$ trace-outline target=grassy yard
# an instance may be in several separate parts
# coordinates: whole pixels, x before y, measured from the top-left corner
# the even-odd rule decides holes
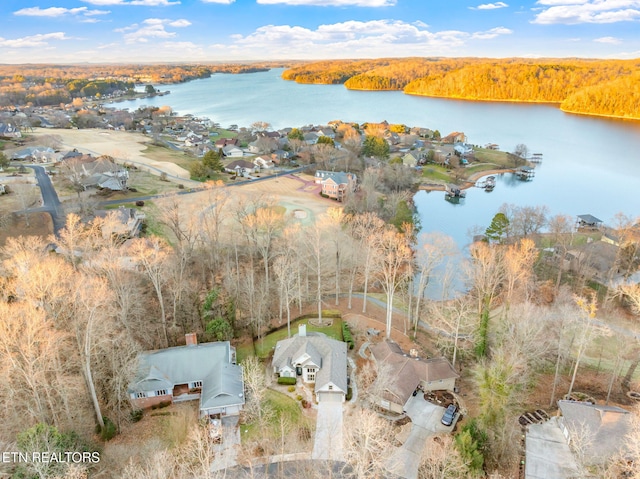
[[[448,169],[438,165],[430,164],[424,167],[422,174],[424,178],[441,182],[450,182],[451,180]]]
[[[176,164],[184,169],[189,170],[190,166],[196,159],[180,151],[174,150],[167,147],[149,144],[147,144],[147,148],[141,152],[145,156],[150,159],[157,161],[167,162]]]
[[[274,348],[277,342],[287,338],[287,330],[286,326],[267,335],[261,340],[257,340],[253,346],[250,343],[237,346],[237,356],[239,361],[249,356],[254,355],[254,346],[255,348],[255,355],[262,359],[266,359]],[[338,318],[333,318],[333,322],[331,326],[321,327],[315,326],[309,323],[309,319],[303,318],[291,321],[291,334],[297,334],[299,324],[307,324],[307,332],[320,332],[325,334],[329,337],[342,341],[342,319]]]
[[[501,151],[481,148],[474,148],[474,154],[476,159],[481,163],[491,163],[498,166],[508,168],[512,168],[515,166],[512,157],[509,153]]]
[[[241,431],[241,438],[243,442],[260,439],[266,437],[279,438],[281,433],[280,428],[280,421],[282,417],[286,422],[286,433],[295,433],[299,427],[313,428],[313,421],[303,415],[300,403],[287,395],[267,388],[264,402],[265,408],[268,414],[268,426],[265,428],[261,428],[254,422],[240,425]]]

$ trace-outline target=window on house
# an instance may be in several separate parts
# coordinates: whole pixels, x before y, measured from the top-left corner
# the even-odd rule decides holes
[[[167,393],[169,392],[165,389],[161,389],[163,390],[155,390],[156,396],[161,396],[169,394]]]
[[[329,385],[328,389],[331,390],[333,390],[333,385]]]
[[[307,377],[309,382],[315,382],[315,373],[309,373]]]
[[[146,398],[146,393],[144,392],[137,392],[136,394],[136,398]]]
[[[203,385],[202,381],[194,381],[192,384],[192,388],[202,388]]]

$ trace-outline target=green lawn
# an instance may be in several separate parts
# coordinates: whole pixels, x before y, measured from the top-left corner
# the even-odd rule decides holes
[[[432,164],[424,165],[423,173],[422,174],[423,178],[447,182],[450,182],[451,180],[449,173],[447,169],[441,166]]]
[[[333,318],[333,325],[325,327],[319,327],[309,324],[309,319],[303,318],[291,322],[291,335],[297,334],[299,324],[307,324],[307,332],[320,332],[325,334],[329,337],[342,341],[342,319],[338,318]],[[262,339],[255,342],[255,353],[259,358],[264,359],[268,357],[270,353],[275,347],[276,343],[281,340],[287,338],[287,328],[286,327],[269,334]],[[238,346],[236,352],[239,361],[246,357],[253,355],[254,353],[252,346],[249,344]]]
[[[481,148],[474,148],[474,155],[476,159],[480,162],[485,163],[490,163],[504,167],[512,168],[514,167],[514,163],[507,152],[500,151]]]

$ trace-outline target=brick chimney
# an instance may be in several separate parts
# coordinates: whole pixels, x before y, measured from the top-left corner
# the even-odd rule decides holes
[[[186,345],[189,346],[195,346],[198,344],[197,337],[196,333],[187,333],[186,335],[185,333]]]

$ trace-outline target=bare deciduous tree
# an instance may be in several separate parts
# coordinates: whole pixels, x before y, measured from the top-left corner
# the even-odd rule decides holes
[[[386,295],[386,337],[390,338],[391,334],[393,311],[394,306],[393,303],[395,294],[400,285],[406,281],[411,273],[410,263],[412,259],[412,252],[410,242],[410,238],[406,234],[398,232],[392,227],[386,229],[374,238],[375,246],[377,252],[373,274],[381,283]]]
[[[348,469],[344,471],[348,477],[358,478],[376,478],[385,477],[387,462],[393,450],[392,446],[392,429],[387,421],[368,409],[356,409],[344,420],[344,454]]]

